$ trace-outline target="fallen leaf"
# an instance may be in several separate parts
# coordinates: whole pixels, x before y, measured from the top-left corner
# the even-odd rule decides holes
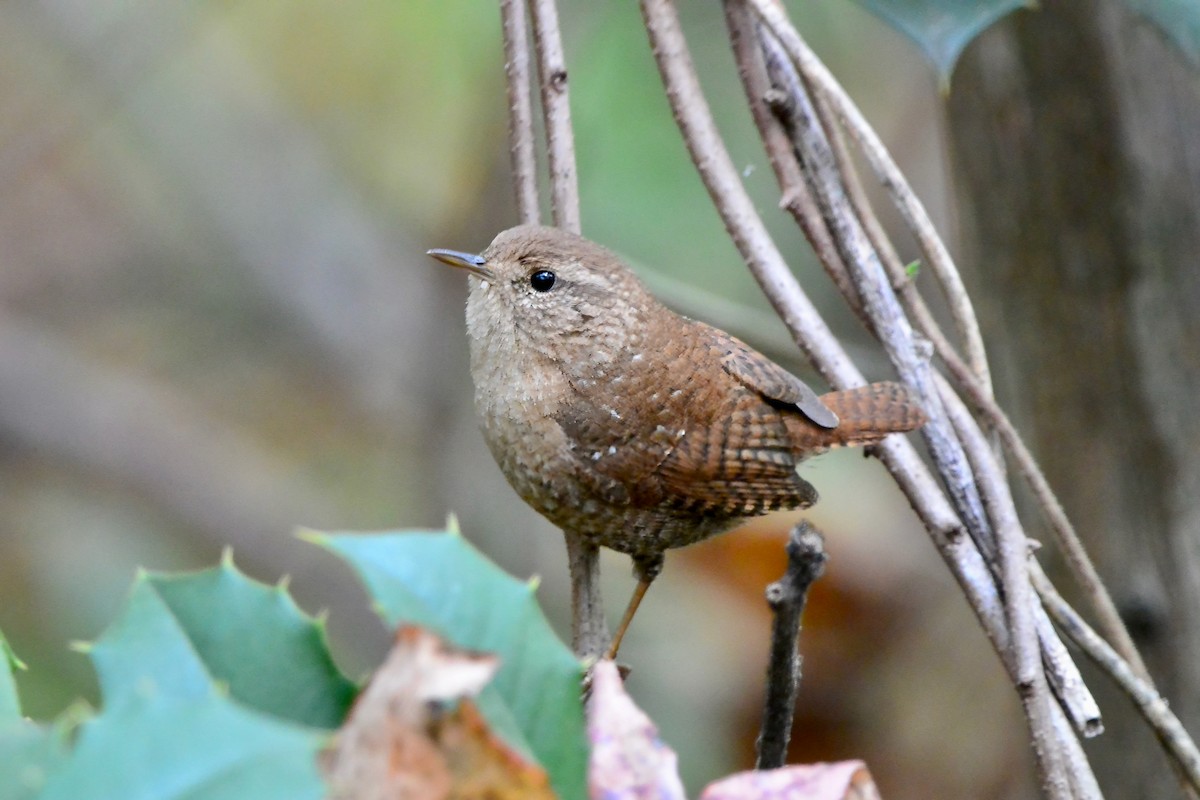
[[[494,800],[554,799],[546,772],[540,767],[527,761],[491,732],[485,719],[473,703],[464,700],[455,713],[431,725],[431,732],[447,762],[452,778],[453,789],[449,797],[465,800],[483,799]]]
[[[702,793],[699,800],[786,800],[879,800],[880,795],[863,761],[853,760],[831,763],[789,766],[778,769],[737,773],[709,785]]]
[[[322,762],[333,800],[461,800],[472,798],[553,798],[546,773],[513,750],[492,733],[470,698],[478,694],[495,674],[500,664],[495,656],[472,653],[449,646],[436,635],[416,626],[403,626],[398,630],[395,645],[355,704]]]
[[[636,706],[626,692],[616,666],[611,660],[597,662],[592,671],[591,698],[588,705],[588,735],[591,747],[588,775],[589,793],[592,800],[685,800],[684,790],[678,774],[676,754],[659,738],[657,729],[647,716]]]

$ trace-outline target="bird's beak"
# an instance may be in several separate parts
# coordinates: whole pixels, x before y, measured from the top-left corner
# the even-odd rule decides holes
[[[444,249],[429,249],[426,254],[453,267],[460,268],[487,280],[494,280],[494,273],[487,267],[487,263],[483,256]]]

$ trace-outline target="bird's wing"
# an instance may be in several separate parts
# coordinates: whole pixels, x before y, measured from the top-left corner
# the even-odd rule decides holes
[[[709,327],[709,332],[716,344],[723,352],[721,363],[726,371],[749,388],[774,401],[794,406],[810,420],[822,428],[836,428],[839,421],[837,416],[824,404],[814,390],[797,377],[749,347],[739,340],[720,330]]]
[[[736,372],[740,364],[754,366],[753,350],[714,328],[687,321],[698,335],[673,337],[648,356],[621,365],[619,382],[596,386],[557,418],[578,458],[581,476],[612,501],[637,507],[662,506],[686,513],[746,516],[783,508],[805,507],[816,500],[815,490],[795,473],[796,461],[781,410],[766,399],[790,405],[808,388],[777,366],[779,378],[768,367],[760,370],[762,390]]]

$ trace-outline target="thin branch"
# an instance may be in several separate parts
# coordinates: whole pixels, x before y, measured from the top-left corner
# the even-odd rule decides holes
[[[788,270],[750,202],[715,128],[694,72],[673,6],[665,0],[642,0],[642,12],[674,114],[698,170],[734,240],[771,301],[802,347],[833,384],[854,385],[863,379],[850,362]],[[893,438],[877,447],[881,457],[926,524],[991,639],[1001,653],[1009,644],[999,599],[987,565],[973,545],[959,535],[961,523],[907,441]]]
[[[545,123],[554,222],[557,227],[576,233],[581,232],[579,197],[573,134],[570,114],[567,71],[558,23],[557,9],[554,0],[530,0],[543,112]]]
[[[807,172],[817,190],[817,196],[831,227],[839,227],[839,237],[851,240],[845,248],[859,256],[846,256],[849,263],[860,264],[855,258],[872,258],[870,237],[863,238],[864,228],[855,225],[856,209],[838,174],[830,169],[831,165],[847,160],[844,154],[840,156],[823,135],[832,122],[821,125],[814,119],[822,110],[808,99],[802,82],[789,63],[776,48],[771,36],[765,35],[762,40],[767,53],[765,62],[782,91],[790,96],[788,107],[793,114],[792,125],[800,153],[805,151],[810,166]],[[1098,709],[1044,613],[1040,610],[1034,615],[1052,685],[1066,704],[1081,732],[1091,736],[1099,726]],[[1003,476],[997,473],[990,481],[1007,494]],[[952,450],[958,444],[947,437],[951,448],[950,457],[959,464],[958,454]],[[990,537],[979,543],[989,552],[994,552]],[[987,483],[986,479],[968,476],[971,485]],[[881,285],[877,266],[867,270]],[[890,299],[884,309],[890,315],[895,308]],[[1018,688],[1026,684],[1014,674]],[[896,332],[895,326],[885,326],[882,330]],[[1003,579],[1003,569],[997,568],[996,576]],[[1023,556],[1024,538],[1022,534],[1019,543]],[[877,233],[888,244],[885,237],[880,229]],[[878,317],[878,311],[871,311],[872,318]]]
[[[555,0],[528,0],[531,10],[547,146],[554,225],[576,233],[581,233],[579,197],[566,68]],[[536,164],[533,158],[534,135],[531,111],[518,121],[519,110],[513,98],[517,80],[515,62],[524,63],[524,106],[531,105],[528,93],[528,45],[517,46],[517,27],[523,40],[523,24],[516,19],[524,15],[516,9],[525,0],[501,0],[505,29],[505,42],[510,103],[510,143],[513,150],[513,178],[522,222],[536,222],[539,218],[536,190]],[[600,656],[608,647],[609,635],[600,592],[599,547],[586,542],[576,531],[564,530],[572,594],[572,641],[575,654],[585,658]],[[532,208],[522,208],[522,202],[532,203]],[[522,198],[522,194],[532,194],[532,200]],[[519,165],[517,147],[522,148]]]
[[[968,395],[988,425],[1000,435],[1002,444],[1017,462],[1018,471],[1034,493],[1039,505],[1050,524],[1057,544],[1077,582],[1088,598],[1106,636],[1143,679],[1149,681],[1149,673],[1089,555],[1032,455],[1007,416],[995,401],[989,389],[982,387],[947,338],[917,291],[866,198],[853,163],[845,149],[840,127],[827,118],[823,104],[818,104],[818,112],[823,114],[847,193],[903,304],[915,321],[917,329],[930,340],[938,357],[945,363],[958,388]]]
[[[772,305],[800,347],[819,372],[834,386],[849,387],[865,382],[786,265],[745,190],[716,128],[693,68],[674,7],[669,0],[642,0],[641,7],[651,44],[675,119],[698,171],[734,243]],[[920,516],[994,645],[999,649],[1008,645],[1002,606],[984,560],[970,539],[961,536],[962,524],[911,444],[901,437],[889,437],[874,448]]]
[[[572,650],[583,659],[599,658],[608,647],[610,636],[604,614],[601,594],[598,546],[585,540],[575,532],[564,530],[572,590]]]
[[[778,38],[805,78],[823,98],[827,99],[863,152],[915,236],[944,293],[952,317],[967,354],[967,361],[980,383],[991,393],[991,381],[984,348],[973,307],[951,258],[922,205],[874,131],[853,102],[788,21],[785,10],[776,0],[747,0],[757,14]]]
[[[1077,582],[1085,593],[1105,635],[1144,680],[1150,681],[1149,673],[1089,555],[1036,462],[1009,419],[995,401],[988,386],[982,386],[977,377],[962,360],[933,317],[905,270],[865,197],[852,162],[844,150],[840,126],[830,124],[824,102],[815,106],[822,117],[848,196],[897,293],[923,335],[928,339],[958,385],[998,434],[1036,498],[1051,527],[1056,542]],[[788,208],[795,215],[802,209],[807,218],[817,211],[787,202],[787,198],[812,198],[801,179],[788,139],[785,153],[774,131],[782,131],[781,125],[759,122],[765,145],[771,155]],[[830,245],[826,229],[816,232],[809,230],[816,227],[810,220],[798,219],[816,252],[849,304],[864,320],[859,293],[843,286],[845,269],[839,256],[833,264],[827,262]],[[766,95],[769,85],[762,81],[753,84],[752,56],[739,53],[739,35],[748,23],[741,23],[733,37],[739,65],[757,122],[764,104],[755,100]],[[741,3],[727,3],[727,9],[738,9]]]
[[[801,660],[797,650],[801,621],[810,586],[822,575],[827,558],[821,533],[806,522],[801,522],[792,529],[786,548],[787,568],[781,579],[767,586],[766,598],[774,616],[763,718],[757,744],[758,754],[755,768],[759,770],[779,768],[785,764],[800,676]]]
[[[767,80],[755,29],[756,23],[742,2],[724,2],[726,20],[736,64],[751,111],[779,185],[784,188],[780,206],[791,214],[805,235],[818,259],[840,292],[868,328],[871,324],[863,311],[860,298],[814,200],[798,164],[789,134],[778,118],[782,109],[767,106],[770,100],[786,104],[789,98],[774,91]]]
[[[1062,631],[1133,700],[1140,713],[1156,734],[1173,760],[1185,776],[1193,791],[1200,791],[1200,752],[1178,718],[1170,709],[1166,700],[1148,683],[1135,674],[1127,662],[1114,651],[1062,598],[1036,562],[1030,565],[1031,579],[1045,607]]]
[[[970,464],[960,436],[979,432],[966,410],[952,420],[947,415],[957,410],[952,404],[943,410],[933,399],[937,391],[933,371],[927,361],[918,360],[912,331],[887,278],[879,257],[854,211],[837,168],[837,160],[817,110],[798,75],[788,73],[788,61],[767,58],[773,81],[784,83],[792,104],[789,126],[819,207],[856,285],[876,333],[905,381],[918,389],[931,420],[922,428],[931,453],[958,506],[959,512],[982,551],[995,553],[1012,645],[1006,653],[1012,678],[1024,705],[1045,792],[1053,798],[1070,797],[1066,766],[1050,723],[1050,696],[1039,656],[1040,649],[1032,618],[1032,595],[1025,572],[1025,538],[1007,493],[1007,484],[998,470],[980,473],[981,464]],[[981,497],[985,493],[993,499],[992,514],[985,518]],[[766,48],[776,44],[765,31],[762,40]]]
[[[521,224],[537,224],[540,220],[540,207],[538,193],[529,50],[527,35],[526,10],[524,0],[500,0],[505,59],[505,71],[509,112],[509,146],[513,185],[518,218]]]
[[[946,391],[945,407],[960,436],[975,471],[980,478],[979,484],[999,545],[1000,574],[1013,647],[1009,654],[1018,692],[1024,707],[1045,794],[1050,797],[1067,798],[1072,797],[1065,759],[1053,727],[1049,688],[1040,661],[1040,648],[1034,626],[1033,613],[1035,602],[1027,571],[1027,542],[1005,480],[994,460],[991,449],[965,407],[953,392]]]
[[[1055,541],[1073,577],[1082,590],[1097,618],[1104,635],[1143,680],[1152,682],[1144,662],[1092,560],[1031,452],[1009,418],[992,397],[981,389],[965,364],[953,356],[943,353],[943,361],[956,385],[1000,437],[1001,442],[1015,462],[1018,472],[1033,492],[1039,507],[1049,523]]]
[[[758,214],[718,133],[708,105],[701,91],[673,4],[668,0],[641,0],[641,7],[652,47],[674,116],[696,168],[735,245],[764,290],[773,307],[793,334],[798,345],[826,380],[835,386],[845,388],[866,383],[792,274]]]
[[[994,561],[997,546],[962,447],[941,408],[941,401],[928,360],[919,356],[911,330],[875,252],[853,212],[836,169],[836,161],[808,91],[791,62],[778,49],[778,40],[765,29],[761,38],[772,83],[789,95],[791,114],[784,124],[791,130],[793,145],[805,168],[805,173],[821,212],[855,284],[873,328],[902,379],[917,391],[930,421],[920,430],[966,529],[989,560]]]

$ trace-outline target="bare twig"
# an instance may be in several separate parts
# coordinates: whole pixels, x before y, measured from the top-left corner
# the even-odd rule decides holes
[[[1143,679],[1149,681],[1150,676],[1111,598],[1087,552],[1039,467],[1013,425],[993,398],[990,387],[980,383],[977,376],[961,358],[939,326],[913,284],[866,198],[852,160],[845,151],[841,128],[831,117],[827,103],[818,98],[816,109],[828,134],[848,198],[869,239],[885,267],[895,290],[920,331],[933,344],[935,352],[946,365],[958,388],[967,394],[988,425],[997,430],[1002,443],[1017,462],[1019,472],[1033,491],[1071,571],[1088,598],[1106,636]],[[857,292],[848,293],[835,274],[835,280],[847,301],[861,315],[861,301]],[[812,242],[819,256],[827,246],[824,242]],[[792,186],[780,175],[781,186]],[[785,190],[785,197],[794,193],[790,190]],[[773,143],[767,142],[768,150],[773,149]]]
[[[518,218],[522,224],[537,224],[540,220],[540,209],[537,184],[537,166],[535,154],[530,62],[526,26],[526,10],[524,0],[500,0],[505,59],[505,69],[509,115],[509,146],[513,185]]]
[[[840,128],[818,103],[818,110],[826,124],[848,195],[899,296],[921,332],[930,340],[938,357],[945,363],[958,388],[967,395],[990,427],[998,432],[1002,444],[1016,460],[1019,472],[1034,493],[1040,507],[1050,523],[1052,532],[1070,570],[1088,598],[1106,636],[1144,680],[1151,680],[1141,657],[1091,559],[1036,462],[1008,417],[963,361],[940,328],[909,277],[865,196],[852,161],[845,151]]]
[[[767,51],[764,67],[769,65],[780,84],[779,89],[790,98],[781,107],[800,117],[794,127],[807,126],[809,138],[798,143],[801,148],[821,149],[823,154],[810,154],[809,159],[814,164],[808,172],[821,190],[818,194],[826,207],[831,198],[839,205],[826,211],[826,215],[849,219],[848,226],[852,227],[860,206],[869,213],[869,208],[862,197],[856,203],[852,194],[840,185],[839,176],[828,170],[831,162],[848,168],[848,156],[838,153],[833,140],[827,145],[820,141],[823,131],[828,131],[834,123],[828,118],[823,126],[814,124],[813,116],[822,114],[821,108],[805,98],[803,83],[769,37],[765,35],[763,44]],[[1042,611],[1038,610],[1035,619],[1053,686],[1064,700],[1081,732],[1091,736],[1099,729],[1098,713],[1094,700],[1083,685],[1076,669]],[[875,238],[869,235],[870,226],[866,223],[862,229],[851,231],[857,252],[869,252]],[[885,244],[887,256],[896,261],[891,245],[876,224],[875,235]],[[908,280],[898,280],[893,273],[890,279],[911,291]],[[744,74],[748,69],[745,56],[739,52],[740,66]],[[863,242],[858,230],[868,231],[867,242]],[[947,345],[946,349],[948,358],[957,358]],[[751,104],[756,104],[756,94],[749,97]],[[787,154],[774,156],[782,161]],[[857,296],[847,298],[852,305]],[[1003,476],[994,476],[992,480],[1003,480]],[[782,190],[787,193],[791,190],[785,185]],[[896,271],[903,273],[897,262]],[[1002,572],[997,568],[996,573],[999,578]]]
[[[1045,607],[1060,629],[1131,698],[1146,721],[1163,743],[1166,750],[1183,773],[1194,791],[1200,791],[1200,752],[1178,718],[1170,709],[1166,700],[1149,684],[1136,675],[1127,662],[1114,651],[1062,598],[1036,562],[1030,565],[1032,581]]]
[[[845,149],[840,126],[832,118],[825,104],[818,102],[817,107],[827,130],[849,198],[906,309],[915,321],[917,329],[930,340],[938,357],[946,364],[959,389],[969,397],[987,424],[998,432],[1002,444],[1017,461],[1019,472],[1034,493],[1070,570],[1088,598],[1106,636],[1144,680],[1151,680],[1142,659],[1091,559],[1036,462],[1013,425],[995,401],[988,388],[981,385],[976,376],[963,361],[937,323],[912,282],[865,196],[852,161]],[[847,299],[853,303],[857,295]]]
[[[1067,798],[1072,796],[1064,755],[1053,727],[1049,688],[1041,665],[1039,644],[1034,625],[1035,600],[1026,569],[1028,561],[1026,537],[1021,527],[1005,480],[994,460],[991,449],[965,407],[953,392],[946,391],[945,408],[960,436],[973,468],[980,478],[979,485],[999,543],[1000,572],[1013,648],[1007,655],[1012,660],[1011,672],[1024,708],[1045,793],[1048,797]]]
[[[849,202],[836,169],[836,161],[808,91],[792,64],[778,51],[774,34],[763,30],[762,43],[768,54],[767,67],[773,82],[789,95],[791,113],[786,123],[821,212],[855,284],[875,332],[903,380],[918,392],[930,421],[921,429],[940,474],[966,528],[986,557],[994,561],[997,547],[970,469],[957,438],[944,413],[928,359],[919,357],[910,326],[887,280],[881,264]]]
[[[756,276],[802,346],[834,381],[861,382],[861,376],[848,361],[811,305],[782,262],[782,258],[756,216],[712,122],[691,65],[672,5],[664,0],[643,0],[642,7],[654,50],[679,125],[699,171],[733,237]],[[907,442],[899,439],[882,442],[879,454],[922,517],[997,649],[1004,653],[1010,642],[1002,608],[986,561],[958,535],[962,525]],[[821,360],[830,351],[835,355],[831,361]]]
[[[954,356],[942,353],[943,360],[956,385],[996,432],[1009,454],[1013,457],[1019,473],[1033,492],[1039,507],[1049,522],[1056,543],[1072,575],[1083,591],[1107,639],[1143,680],[1150,682],[1149,673],[1109,593],[1077,533],[1032,454],[1012,422],[991,396],[980,388],[966,366]]]
[[[692,159],[731,237],[776,311],[794,336],[798,345],[826,380],[835,386],[848,387],[865,382],[788,268],[740,181],[739,175],[721,139],[699,85],[674,7],[668,0],[642,0],[641,9],[672,110]]]
[[[598,546],[588,542],[572,531],[564,531],[572,589],[572,647],[576,655],[586,659],[597,658],[608,648],[610,637],[604,613],[601,595]]]
[[[849,387],[865,382],[786,265],[749,198],[716,128],[694,71],[673,5],[667,0],[641,0],[642,12],[674,116],[698,171],[736,246],[772,305],[801,348],[821,374],[834,386]],[[972,542],[961,536],[962,524],[908,440],[896,436],[880,443],[875,450],[921,517],[937,548],[946,560],[994,645],[999,649],[1008,646],[1002,605],[986,564]]]
[[[933,273],[941,285],[957,330],[963,341],[968,363],[982,385],[991,393],[991,381],[985,351],[972,305],[950,256],[921,203],[873,129],[862,116],[857,107],[788,21],[783,7],[774,0],[747,0],[756,13],[772,31],[805,77],[822,97],[827,99],[860,147],[909,226],[913,231]]]
[[[554,222],[557,227],[577,233],[581,231],[579,200],[573,133],[570,114],[567,72],[559,28],[556,4],[553,0],[530,0],[542,102],[546,133]]]
[[[979,431],[965,409],[952,421],[935,400],[936,382],[928,363],[917,358],[913,335],[876,252],[851,203],[838,169],[838,160],[816,107],[799,76],[791,71],[792,64],[776,55],[766,60],[773,82],[785,89],[791,102],[788,125],[817,203],[858,289],[858,294],[878,336],[905,381],[918,389],[930,419],[922,430],[939,471],[950,490],[962,519],[981,550],[998,565],[996,571],[1005,599],[1011,649],[1003,652],[1025,709],[1046,794],[1062,799],[1071,796],[1066,768],[1050,722],[1050,697],[1039,655],[1040,649],[1032,617],[1032,595],[1025,572],[1025,541],[1002,474],[996,468],[982,474],[980,464],[969,463],[960,436]],[[991,515],[984,516],[980,491],[994,499]],[[775,46],[774,35],[763,31],[764,48]],[[986,466],[994,467],[988,451]]]
[[[785,187],[780,206],[791,214],[804,233],[819,261],[856,314],[869,326],[869,320],[863,313],[857,292],[800,170],[789,135],[778,118],[783,109],[768,107],[768,100],[786,104],[787,97],[772,91],[762,64],[762,52],[754,29],[756,23],[743,3],[726,1],[723,6],[738,69],[754,120],[780,186]]]
[[[827,559],[822,534],[803,520],[793,528],[786,546],[787,568],[781,579],[767,586],[766,597],[773,614],[772,638],[767,677],[767,689],[762,724],[757,743],[758,754],[755,768],[761,770],[781,767],[785,764],[800,676],[801,661],[797,648],[800,626],[809,588],[822,574]]]
[[[556,226],[577,233],[581,231],[578,187],[566,70],[555,0],[530,0],[547,145],[554,222]],[[536,164],[533,151],[535,136],[528,92],[528,53],[523,32],[523,13],[517,8],[525,0],[501,0],[505,34],[506,70],[509,86],[510,110],[510,146],[512,150],[514,187],[518,200],[518,208],[522,223],[538,222],[539,216],[536,194]],[[572,644],[577,655],[587,658],[598,656],[608,648],[609,635],[600,593],[599,547],[586,542],[576,531],[564,530],[572,592]],[[518,73],[517,63],[525,64],[523,80]],[[522,83],[524,98],[520,98],[518,82]]]

